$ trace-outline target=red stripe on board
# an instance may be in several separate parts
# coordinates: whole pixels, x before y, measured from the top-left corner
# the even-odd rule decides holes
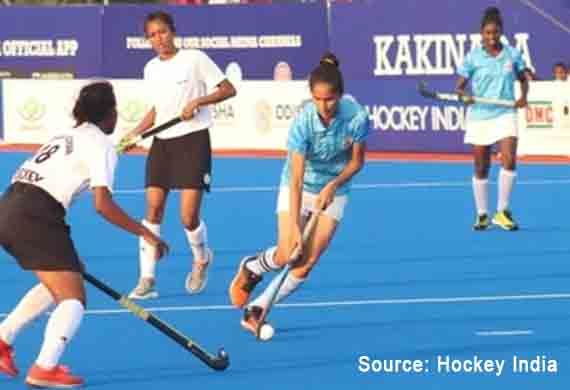
[[[468,154],[440,153],[402,152],[366,152],[367,159],[377,161],[399,161],[422,162],[468,162],[472,161],[472,155]],[[275,150],[258,150],[254,149],[246,150],[219,149],[214,151],[214,156],[219,157],[260,158],[283,158],[287,154],[283,151]],[[565,164],[570,163],[570,156],[548,156],[519,156],[518,160],[522,162],[532,163],[549,164]],[[33,152],[38,149],[39,145],[29,144],[0,144],[0,151],[19,152]],[[137,147],[127,154],[143,155],[147,152],[144,148]]]

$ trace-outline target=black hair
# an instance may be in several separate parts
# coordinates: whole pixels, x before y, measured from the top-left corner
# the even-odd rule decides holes
[[[485,9],[483,17],[481,23],[481,29],[482,29],[488,24],[496,24],[502,31],[503,29],[503,22],[500,11],[497,7],[489,7]]]
[[[566,70],[568,70],[568,65],[563,62],[558,62],[553,65],[553,69],[558,68],[556,67],[561,67],[565,69]]]
[[[144,24],[144,30],[146,36],[146,29],[149,22],[159,21],[167,25],[171,32],[176,32],[176,30],[172,16],[170,14],[163,11],[157,11],[150,13],[146,16]]]
[[[73,108],[73,115],[76,121],[76,126],[86,122],[97,124],[103,120],[108,115],[111,110],[116,108],[116,98],[111,84],[106,81],[99,81],[87,85],[82,88]]]
[[[329,84],[336,93],[343,96],[344,90],[344,84],[342,75],[339,69],[339,61],[333,53],[329,52],[326,52],[321,58],[319,64],[311,73],[309,79],[309,83],[311,90],[314,86],[314,85],[321,82]]]

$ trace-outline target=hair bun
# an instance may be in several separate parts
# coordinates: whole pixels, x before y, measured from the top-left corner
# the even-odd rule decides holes
[[[326,52],[321,58],[319,64],[322,65],[332,65],[338,68],[339,66],[339,61],[337,57],[332,53],[330,52]]]
[[[496,7],[489,7],[487,8],[486,8],[484,13],[486,17],[487,16],[499,16],[501,15],[500,10]]]

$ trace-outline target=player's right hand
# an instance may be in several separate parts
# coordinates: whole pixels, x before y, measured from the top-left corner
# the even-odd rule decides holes
[[[148,229],[144,229],[147,230],[143,234],[143,239],[149,244],[154,247],[156,255],[155,260],[159,260],[169,252],[169,247],[167,243],[162,240]]]

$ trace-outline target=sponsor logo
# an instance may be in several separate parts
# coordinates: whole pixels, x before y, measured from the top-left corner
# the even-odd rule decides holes
[[[128,123],[132,124],[140,122],[148,111],[148,107],[143,101],[136,99],[131,99],[120,105],[119,110],[119,115],[121,119]]]
[[[553,112],[553,106],[552,101],[531,101],[526,109],[526,116],[527,128],[553,128],[554,117]]]
[[[256,128],[258,132],[263,133],[267,133],[271,130],[272,122],[272,107],[270,103],[266,100],[259,100],[255,106],[255,118]]]
[[[212,115],[213,119],[217,125],[222,125],[231,126],[235,124],[236,114],[234,106],[232,102],[224,101],[226,102],[219,103],[212,106]]]
[[[38,99],[34,97],[30,97],[24,101],[24,102],[17,110],[20,116],[28,126],[32,126],[35,127],[39,121],[43,118],[46,112],[46,106]]]

